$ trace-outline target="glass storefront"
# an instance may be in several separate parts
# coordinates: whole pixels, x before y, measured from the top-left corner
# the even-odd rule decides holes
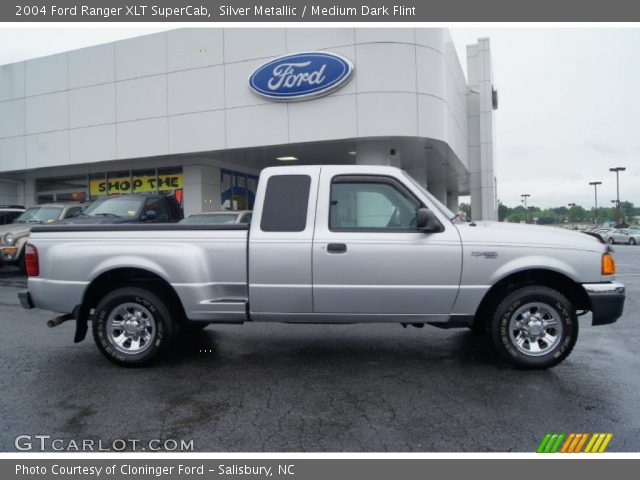
[[[229,170],[221,169],[221,203],[222,209],[233,210],[252,210],[254,205],[258,181],[257,176]]]
[[[153,194],[174,195],[181,206],[182,204],[183,175],[181,166],[168,168],[137,170],[127,170],[101,173],[72,177],[45,178],[36,180],[36,203],[40,204],[49,202],[92,201],[104,195],[141,194]]]

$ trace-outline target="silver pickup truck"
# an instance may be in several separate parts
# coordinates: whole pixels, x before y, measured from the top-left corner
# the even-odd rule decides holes
[[[335,323],[397,322],[406,326],[468,327],[489,334],[498,353],[517,367],[548,368],[563,361],[574,347],[578,332],[578,317],[590,310],[593,326],[615,322],[622,314],[625,286],[614,281],[615,263],[609,247],[597,237],[553,228],[489,222],[461,222],[406,172],[391,167],[351,166],[302,166],[266,168],[261,174],[251,225],[58,225],[34,227],[27,248],[28,291],[19,293],[21,305],[63,313],[48,322],[52,326],[73,318],[76,323],[75,342],[83,341],[91,319],[94,340],[105,357],[120,365],[146,365],[167,350],[180,331],[197,329],[210,323],[274,322]]]

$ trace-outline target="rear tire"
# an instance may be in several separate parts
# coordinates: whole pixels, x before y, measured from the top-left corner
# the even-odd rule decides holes
[[[615,242],[613,238],[611,237],[609,237],[608,242],[610,244],[615,244]]]
[[[534,285],[520,288],[508,294],[497,307],[491,322],[491,335],[493,343],[500,355],[507,361],[516,367],[530,369],[545,369],[561,363],[571,352],[576,342],[578,333],[578,323],[575,308],[567,298],[556,290],[545,286]]]
[[[121,366],[139,366],[148,365],[159,358],[168,351],[175,335],[176,329],[171,317],[169,308],[156,294],[143,288],[133,287],[128,287],[115,290],[106,295],[99,303],[95,310],[92,325],[94,339],[101,353],[112,362]]]
[[[636,240],[634,238],[630,238],[629,241],[629,245],[636,245]]]

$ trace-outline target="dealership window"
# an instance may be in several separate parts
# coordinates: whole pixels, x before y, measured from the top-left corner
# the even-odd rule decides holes
[[[87,198],[87,175],[81,176],[46,178],[36,180],[36,202],[39,204],[53,202],[60,202],[85,201]]]
[[[385,177],[368,177],[335,177],[331,186],[331,199],[329,220],[330,230],[336,231],[416,231],[416,213],[420,205],[419,201],[406,191],[395,180]]]
[[[128,170],[95,173],[74,177],[45,178],[36,180],[36,202],[40,204],[50,202],[93,201],[105,195],[152,194],[174,195],[179,204],[182,205],[182,168],[178,167],[171,168]]]
[[[230,210],[252,210],[254,205],[258,181],[257,176],[229,170],[221,169],[221,204],[223,209]]]

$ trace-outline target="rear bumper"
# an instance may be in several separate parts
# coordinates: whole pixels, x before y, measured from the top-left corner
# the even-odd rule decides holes
[[[19,301],[21,306],[26,309],[33,309],[34,305],[29,292],[25,291],[26,292],[19,292],[18,295]]]
[[[607,283],[600,283],[582,284],[591,302],[592,321],[592,325],[602,325],[614,323],[622,315],[625,298],[625,286],[617,282],[611,282]]]

